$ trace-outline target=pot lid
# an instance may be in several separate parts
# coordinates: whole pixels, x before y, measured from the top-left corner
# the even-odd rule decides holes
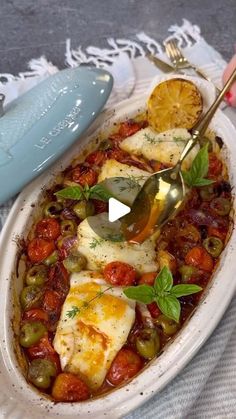
[[[17,193],[29,182],[40,174],[60,157],[84,132],[95,119],[104,106],[111,92],[113,81],[112,76],[107,71],[98,69],[81,67],[63,70],[51,76],[6,106],[3,114],[0,118],[0,204]]]

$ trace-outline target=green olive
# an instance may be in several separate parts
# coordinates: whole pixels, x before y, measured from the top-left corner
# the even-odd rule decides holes
[[[186,283],[187,283],[189,279],[198,275],[198,269],[195,267],[188,265],[182,265],[179,269],[179,271],[181,275],[181,282]]]
[[[200,188],[200,195],[203,201],[209,201],[213,199],[215,195],[214,190],[214,189],[213,185],[210,185]]]
[[[66,269],[70,272],[79,272],[84,269],[85,269],[87,262],[86,258],[81,254],[77,254],[71,253],[68,257],[63,260],[63,264]]]
[[[63,208],[63,205],[59,202],[53,201],[48,203],[47,203],[44,208],[44,213],[46,217],[57,218],[59,217],[61,212]]]
[[[222,251],[224,246],[222,240],[216,237],[210,236],[211,237],[207,237],[203,242],[203,245],[209,254],[215,258],[219,256],[220,255]]]
[[[39,286],[44,284],[47,276],[47,268],[43,265],[36,265],[29,269],[28,273],[27,271],[26,280],[26,284],[29,285],[34,285]]]
[[[70,235],[74,235],[76,234],[77,226],[76,222],[72,220],[63,220],[61,223],[61,233],[63,236]]]
[[[44,259],[43,263],[47,265],[48,266],[49,266],[57,262],[58,260],[58,251],[57,250],[53,251],[46,259]]]
[[[165,335],[170,336],[176,333],[179,327],[178,323],[177,323],[173,320],[169,318],[163,314],[162,314],[158,316],[158,317],[155,321],[155,323],[161,326]]]
[[[228,214],[229,214],[231,208],[231,204],[230,200],[227,199],[222,197],[218,197],[218,198],[213,199],[210,204],[210,207],[214,210],[217,215],[224,216]]]
[[[37,387],[42,389],[46,389],[50,387],[51,383],[51,379],[56,376],[56,368],[55,364],[51,361],[47,359],[35,359],[29,364],[28,377],[29,381]]]
[[[111,148],[112,148],[113,144],[111,140],[107,139],[105,140],[104,140],[100,143],[99,148],[99,150],[107,150]]]
[[[156,330],[152,328],[146,328],[142,330],[141,330],[140,334],[137,336],[136,341],[136,348],[138,352],[143,358],[147,359],[151,359],[153,358],[159,353],[160,349],[160,339],[158,334]]]
[[[36,285],[30,285],[28,286],[23,288],[23,289],[20,295],[20,301],[22,306],[24,310],[27,309],[34,308],[38,306],[41,298],[42,296],[42,292],[41,287],[40,287]]]
[[[92,216],[94,213],[94,206],[92,202],[83,200],[76,204],[73,208],[73,210],[78,217],[83,220],[89,216]]]
[[[45,326],[42,322],[38,321],[33,321],[35,322],[28,322],[23,325],[20,330],[20,338],[19,338],[21,346],[28,348],[36,343],[40,340],[47,330]]]

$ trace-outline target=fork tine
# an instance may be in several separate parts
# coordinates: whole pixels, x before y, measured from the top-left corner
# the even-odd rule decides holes
[[[172,54],[174,55],[177,60],[181,58],[183,58],[183,56],[180,50],[177,46],[175,42],[174,41],[170,41],[170,45],[172,50]]]
[[[168,42],[167,42],[164,44],[167,56],[171,59],[169,60],[173,60],[174,58],[174,54],[173,56],[171,45],[169,40]]]

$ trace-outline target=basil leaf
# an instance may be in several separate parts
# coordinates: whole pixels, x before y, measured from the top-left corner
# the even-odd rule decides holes
[[[212,183],[212,181],[208,179],[202,179],[207,175],[208,171],[209,162],[208,153],[208,142],[205,146],[200,149],[193,161],[190,169],[188,172],[184,171],[182,171],[182,175],[185,183],[191,187],[195,186],[195,187],[208,185]]]
[[[71,187],[67,187],[55,193],[56,196],[68,199],[77,200],[83,199],[84,197],[82,188],[79,186],[69,186]]]
[[[154,301],[155,296],[155,292],[153,288],[151,286],[143,284],[144,285],[134,286],[128,287],[123,290],[124,293],[128,298],[133,299],[145,304],[148,304]]]
[[[211,184],[215,182],[214,181],[210,179],[198,178],[200,179],[196,179],[193,181],[191,186],[199,187],[202,186],[206,186]]]
[[[154,284],[154,288],[157,294],[161,294],[166,291],[170,291],[173,285],[173,278],[171,273],[169,269],[165,266],[164,266],[159,274],[156,278]]]
[[[185,296],[200,292],[202,289],[201,287],[195,284],[179,284],[181,285],[176,285],[172,288],[170,293],[176,297],[177,298],[184,296]]]
[[[90,198],[101,200],[107,202],[113,195],[101,185],[97,184],[90,188]]]
[[[192,186],[192,180],[190,170],[189,172],[185,171],[181,171],[182,175],[183,178],[185,183],[189,186]]]
[[[192,163],[191,170],[190,168],[192,179],[202,178],[207,175],[208,171],[209,160],[208,159],[208,142],[205,146],[201,148],[194,159]]]
[[[181,308],[180,303],[176,297],[171,295],[166,295],[168,296],[157,296],[155,300],[156,300],[158,306],[162,313],[171,319],[172,319],[178,323],[179,321],[180,314]]]

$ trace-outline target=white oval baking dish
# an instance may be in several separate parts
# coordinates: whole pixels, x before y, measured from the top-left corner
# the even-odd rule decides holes
[[[105,417],[120,418],[143,403],[155,393],[161,390],[168,382],[174,378],[196,353],[212,332],[222,317],[235,291],[236,263],[235,253],[236,243],[236,233],[233,229],[231,237],[221,257],[221,261],[214,275],[213,279],[197,309],[171,344],[167,346],[161,356],[156,359],[139,375],[126,385],[102,397],[80,403],[54,403],[43,397],[26,382],[16,359],[13,342],[14,338],[12,322],[15,300],[15,296],[19,294],[22,285],[19,280],[16,284],[13,273],[16,265],[17,253],[17,238],[26,235],[28,226],[34,210],[33,206],[39,199],[42,193],[42,187],[49,184],[57,173],[67,166],[73,158],[85,148],[92,138],[96,137],[97,130],[106,130],[116,121],[131,117],[144,108],[146,96],[126,100],[119,104],[115,108],[104,111],[83,138],[66,153],[62,161],[58,163],[26,187],[16,201],[1,234],[0,243],[0,304],[1,308],[0,327],[0,345],[1,349],[0,360],[0,409],[1,417],[17,419],[53,417],[89,419],[95,417],[99,419]],[[231,184],[236,186],[236,130],[222,112],[218,111],[211,125],[212,129],[222,137],[227,147],[226,156],[228,163]],[[213,97],[212,86],[205,82],[190,78],[200,85],[206,99],[211,101]]]

